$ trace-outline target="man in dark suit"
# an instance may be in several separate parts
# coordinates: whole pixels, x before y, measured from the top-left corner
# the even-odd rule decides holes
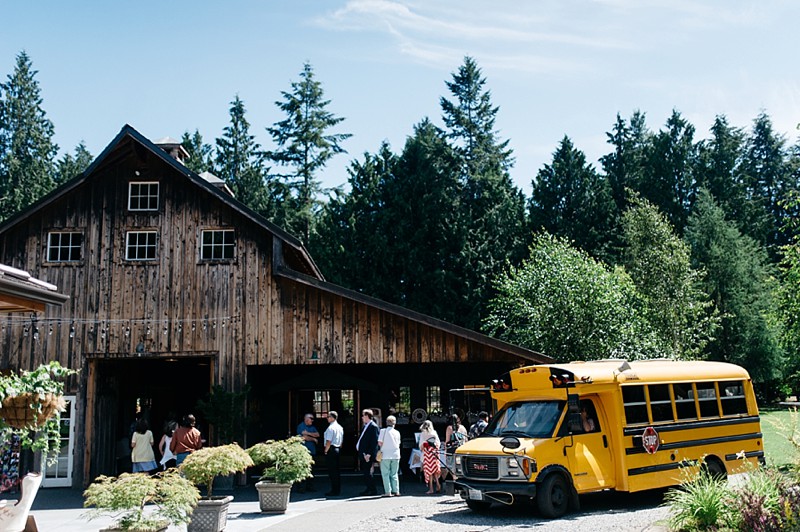
[[[360,467],[362,468],[365,485],[365,490],[359,495],[376,495],[377,491],[372,473],[373,466],[378,449],[378,439],[380,430],[373,419],[374,415],[371,410],[365,409],[362,413],[363,428],[357,443],[357,449]]]

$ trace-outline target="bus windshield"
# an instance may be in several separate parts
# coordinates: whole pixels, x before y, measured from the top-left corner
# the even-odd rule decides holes
[[[565,401],[531,401],[527,402],[514,402],[507,405],[495,416],[484,432],[484,436],[494,436],[498,437],[513,436],[528,438],[541,438],[552,437],[564,407]]]

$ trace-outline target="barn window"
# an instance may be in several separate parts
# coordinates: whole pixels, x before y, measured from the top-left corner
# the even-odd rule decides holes
[[[426,389],[426,406],[428,412],[441,412],[442,408],[441,403],[441,386],[427,386]]]
[[[126,235],[126,260],[136,261],[147,260],[154,260],[156,257],[157,232],[153,231],[129,231]]]
[[[234,258],[235,246],[235,235],[233,230],[203,230],[201,238],[201,260],[228,260]]]
[[[51,232],[48,236],[47,260],[50,262],[76,262],[82,260],[82,254],[83,232]]]
[[[132,211],[151,211],[158,210],[159,206],[159,182],[129,182],[129,194],[128,209]]]

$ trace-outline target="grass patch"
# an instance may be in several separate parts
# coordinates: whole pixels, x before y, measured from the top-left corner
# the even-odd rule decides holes
[[[797,423],[800,418],[797,413],[785,409],[765,410],[760,411],[765,456],[768,466],[783,467],[791,465],[794,460],[796,449],[789,440],[793,425]]]

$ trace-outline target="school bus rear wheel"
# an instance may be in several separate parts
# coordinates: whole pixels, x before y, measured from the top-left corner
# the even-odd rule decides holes
[[[557,473],[553,473],[545,478],[538,490],[536,497],[538,509],[543,516],[549,518],[559,518],[566,514],[569,507],[569,486],[563,476]]]

